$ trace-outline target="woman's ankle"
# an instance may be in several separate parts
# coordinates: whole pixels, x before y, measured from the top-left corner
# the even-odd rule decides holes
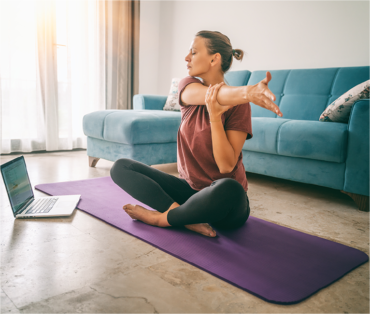
[[[169,208],[168,210],[171,210],[172,209],[180,206],[181,205],[176,202],[174,202]]]
[[[158,226],[163,227],[171,226],[168,222],[167,218],[168,212],[172,209],[177,207],[180,206],[177,202],[174,202],[167,211],[164,212],[159,219],[158,224]]]

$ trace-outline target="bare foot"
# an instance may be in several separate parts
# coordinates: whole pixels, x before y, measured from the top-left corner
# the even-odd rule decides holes
[[[123,208],[128,215],[133,219],[136,219],[141,221],[147,224],[155,226],[158,226],[160,217],[162,214],[161,212],[149,210],[139,205],[138,205],[127,204],[123,206]]]
[[[202,234],[209,237],[215,237],[216,235],[216,233],[208,223],[200,223],[198,224],[194,224],[184,225],[184,227],[195,232]],[[168,213],[168,211],[181,205],[176,202],[174,202],[166,213]]]
[[[201,223],[197,224],[193,224],[183,226],[190,230],[194,231],[209,237],[214,237],[217,235],[214,229],[207,223]]]
[[[122,207],[128,215],[133,219],[136,219],[150,225],[163,227],[170,226],[167,221],[165,226],[162,218],[163,213],[156,211],[149,210],[139,205],[126,204]],[[186,228],[193,231],[204,235],[210,237],[215,237],[216,233],[211,226],[207,223],[200,223],[198,224],[193,224],[185,225]],[[171,209],[171,207],[167,212]]]

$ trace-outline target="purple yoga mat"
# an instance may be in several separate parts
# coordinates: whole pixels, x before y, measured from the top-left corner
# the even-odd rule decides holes
[[[148,225],[140,221],[134,220],[122,209],[123,205],[129,203],[138,204],[148,209],[154,209],[133,198],[114,183],[109,176],[94,179],[37,185],[35,188],[50,195],[81,194],[81,199],[78,205],[79,209],[156,247],[246,291],[268,302],[279,304],[293,304],[302,301],[321,289],[336,281],[355,268],[368,261],[368,255],[359,250],[315,236],[310,235],[250,216],[245,224],[241,228],[227,231],[215,229],[218,236],[212,239],[184,228],[169,227],[163,228]]]

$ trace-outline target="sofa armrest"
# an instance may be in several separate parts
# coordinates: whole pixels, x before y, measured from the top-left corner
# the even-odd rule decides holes
[[[370,99],[365,99],[355,102],[352,106],[348,124],[348,134],[347,157],[343,191],[369,196],[369,111]]]
[[[135,94],[133,98],[133,109],[136,110],[163,110],[163,108],[166,102],[167,98],[167,96],[155,95]]]

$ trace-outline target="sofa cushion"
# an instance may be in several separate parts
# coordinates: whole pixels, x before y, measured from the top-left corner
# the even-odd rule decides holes
[[[279,155],[313,159],[340,163],[345,162],[346,158],[348,135],[348,124],[344,123],[323,123],[319,121],[291,120],[281,125],[278,131],[277,142],[277,152]]]
[[[252,72],[251,72],[247,70],[240,70],[238,71],[229,71],[225,73],[224,78],[227,85],[232,86],[241,86],[248,85],[248,82],[250,78]]]
[[[277,139],[278,131],[282,124],[291,120],[285,119],[279,119],[263,117],[252,117],[252,122],[253,136],[254,137],[244,142],[243,149],[250,151],[260,152],[273,154],[277,154]]]
[[[350,115],[351,109],[354,103],[359,100],[365,99],[369,99],[370,80],[369,80],[357,85],[342,95],[329,105],[321,115],[319,119],[320,121],[329,122],[336,122],[347,123]]]
[[[181,120],[181,113],[173,111],[153,110],[118,110],[106,116],[105,117],[103,136],[105,140],[118,143],[131,144],[167,143],[173,142],[177,142],[177,133]]]
[[[97,111],[84,115],[83,120],[83,131],[85,135],[91,137],[100,139],[104,139],[103,134],[104,124],[106,116],[116,111],[114,110],[106,110],[102,111]]]
[[[345,162],[347,145],[348,128],[348,124],[342,123],[328,123],[324,124],[319,121],[310,121],[283,119],[256,117],[252,117],[253,138],[246,141],[243,146],[243,150],[286,156],[305,158],[339,163]]]
[[[182,78],[173,78],[171,84],[170,90],[165,104],[163,108],[163,110],[167,111],[181,111],[181,108],[179,103],[178,94],[178,84],[181,79]]]
[[[284,118],[284,119],[307,120],[318,121],[318,119],[327,106],[344,93],[354,86],[359,84],[369,79],[369,66],[361,66],[359,67],[325,68],[307,69],[275,70],[270,71],[272,78],[268,85],[269,88],[276,97],[275,103],[283,114],[283,117],[279,117],[275,113],[271,111],[256,105],[251,102],[252,117],[270,117],[278,119]],[[266,77],[266,70],[262,71],[253,71],[247,85],[254,85],[258,83]]]

